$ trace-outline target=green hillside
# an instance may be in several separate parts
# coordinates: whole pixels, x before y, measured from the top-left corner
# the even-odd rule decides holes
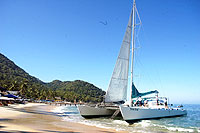
[[[61,100],[74,101],[74,98],[75,99],[79,101],[92,102],[99,102],[103,100],[102,98],[105,93],[105,92],[95,86],[94,85],[87,82],[78,80],[74,81],[65,81],[63,82],[58,80],[54,80],[54,81],[49,83],[45,83],[37,78],[30,75],[22,69],[16,65],[13,61],[10,60],[2,54],[0,52],[0,86],[5,88],[8,90],[13,90],[20,91],[20,95],[24,97],[24,98],[41,99],[55,99],[55,97],[60,97],[63,99]]]
[[[55,81],[46,84],[47,86],[55,91],[56,95],[62,97],[63,99],[67,99],[69,101],[73,101],[75,99],[79,101],[83,101],[88,102],[92,101],[95,102],[101,102],[103,99],[103,95],[105,95],[105,92],[95,86],[94,85],[84,81],[79,80],[71,81],[67,81],[63,82],[58,80],[53,80]]]

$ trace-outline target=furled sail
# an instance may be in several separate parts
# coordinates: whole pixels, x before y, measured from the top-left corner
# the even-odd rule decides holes
[[[126,30],[121,47],[120,52],[117,59],[115,66],[110,82],[105,98],[105,102],[118,102],[126,100],[127,94],[128,76],[129,63],[130,49],[131,38],[132,28],[132,20],[133,12],[131,12],[131,15],[129,19],[128,25],[126,29]]]
[[[136,88],[133,82],[132,84],[132,92],[131,96],[132,100],[134,98],[136,98],[140,96],[144,96],[154,93],[158,93],[158,91],[157,90],[153,91],[151,91],[143,93],[139,93],[139,92]]]
[[[140,94],[138,90],[136,88],[133,82],[132,85],[132,91],[131,98],[139,97],[140,95],[138,94]]]

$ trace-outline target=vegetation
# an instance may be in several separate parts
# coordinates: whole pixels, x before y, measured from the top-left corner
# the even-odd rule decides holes
[[[38,99],[55,99],[55,97],[61,97],[62,100],[65,100],[73,102],[74,100],[86,102],[101,102],[103,99],[103,95],[105,95],[105,92],[95,86],[94,85],[84,81],[79,80],[73,81],[64,81],[64,82],[57,80],[55,80],[49,83],[46,83],[42,81],[37,78],[30,75],[2,54],[0,52],[0,87],[4,87],[8,90],[19,91],[21,96],[25,98]]]

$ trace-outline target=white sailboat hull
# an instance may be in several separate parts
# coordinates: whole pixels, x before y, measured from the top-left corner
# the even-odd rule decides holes
[[[85,105],[80,105],[79,104],[78,109],[82,117],[86,118],[90,118],[101,117],[112,116],[115,111],[116,110],[108,109],[104,108],[106,107],[93,107]]]
[[[123,119],[129,123],[132,123],[139,120],[150,119],[162,118],[169,117],[182,116],[187,114],[187,111],[179,108],[168,109],[162,108],[153,108],[137,107],[132,107],[124,106],[120,106],[120,109]]]

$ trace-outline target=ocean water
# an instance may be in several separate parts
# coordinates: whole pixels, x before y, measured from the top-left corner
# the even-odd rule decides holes
[[[52,111],[63,118],[63,121],[77,122],[82,124],[95,126],[98,127],[102,128],[113,129],[117,131],[141,132],[155,133],[156,132],[193,132],[200,133],[200,105],[198,104],[187,104],[182,108],[186,109],[188,113],[187,116],[178,117],[170,118],[164,118],[156,120],[143,120],[130,125],[121,118],[112,119],[106,118],[85,119],[80,115],[76,106],[59,106],[57,107],[53,110]]]

